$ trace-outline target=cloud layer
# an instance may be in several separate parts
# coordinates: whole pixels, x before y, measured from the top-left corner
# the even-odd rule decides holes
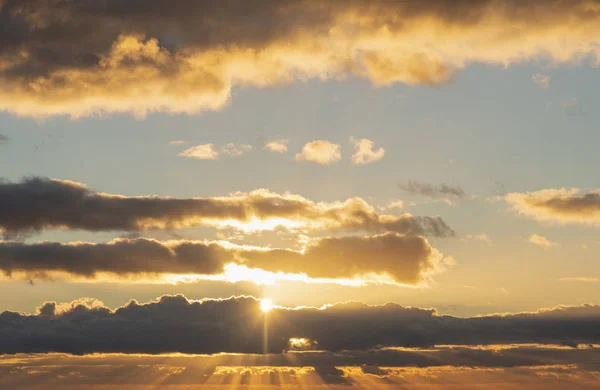
[[[73,305],[65,309],[52,302],[45,303],[35,316],[6,311],[0,314],[0,353],[65,352],[78,354],[96,352],[152,353],[171,352],[202,353],[236,352],[245,353],[261,353],[265,351],[264,320],[268,321],[268,351],[278,352],[288,349],[290,338],[305,338],[317,342],[320,349],[330,351],[370,349],[384,346],[407,347],[430,347],[436,345],[473,345],[527,343],[558,344],[596,344],[600,342],[600,306],[561,307],[530,313],[463,318],[438,315],[435,310],[402,307],[398,305],[370,306],[359,303],[338,304],[323,308],[274,309],[266,316],[261,313],[259,301],[249,296],[219,300],[188,301],[184,296],[162,296],[158,301],[142,304],[134,301],[114,311],[98,306],[90,308],[82,304]]]
[[[309,0],[267,1],[247,0],[241,8],[238,1],[137,0],[73,1],[41,0],[3,0],[0,15],[3,31],[0,47],[0,108],[23,115],[87,115],[100,112],[129,112],[139,115],[154,111],[186,113],[220,109],[229,102],[232,88],[236,86],[262,87],[309,79],[340,79],[350,75],[366,78],[376,85],[399,83],[433,85],[448,82],[456,71],[474,63],[506,65],[540,59],[555,63],[579,63],[586,57],[598,58],[599,4],[592,0],[530,0],[526,2],[510,0],[499,3],[494,0],[461,1],[437,0],[425,2],[418,0],[396,2],[355,0],[323,4]]]
[[[198,226],[232,226],[244,229],[268,230],[278,226],[314,231],[335,230],[351,231],[408,233],[423,235],[450,236],[455,234],[440,217],[415,217],[409,214],[399,216],[378,214],[373,207],[360,198],[351,198],[343,202],[317,203],[293,194],[278,194],[263,189],[247,193],[238,193],[225,197],[203,198],[176,198],[152,196],[131,197],[94,192],[80,183],[40,178],[31,178],[18,183],[0,182],[0,202],[4,207],[0,208],[0,227],[8,237],[23,233],[53,228],[80,229],[92,231],[139,231],[157,228],[170,229]]]
[[[363,237],[322,238],[312,239],[302,251],[239,246],[223,243],[192,241],[172,241],[163,243],[148,239],[120,239],[107,243],[72,243],[44,242],[33,244],[0,241],[0,271],[10,276],[16,273],[25,278],[46,278],[53,273],[62,272],[74,277],[96,278],[99,274],[106,273],[135,279],[154,275],[169,274],[215,275],[223,273],[226,265],[235,264],[277,273],[306,274],[309,278],[338,279],[368,278],[369,275],[383,275],[398,283],[413,284],[424,282],[428,276],[443,269],[445,260],[438,251],[432,248],[424,237],[412,234],[406,235],[388,233],[382,235]]]

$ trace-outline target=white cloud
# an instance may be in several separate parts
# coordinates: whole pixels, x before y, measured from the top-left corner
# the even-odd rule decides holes
[[[341,159],[340,145],[332,143],[326,140],[315,140],[304,145],[302,149],[301,153],[296,154],[295,159],[298,161],[302,161],[311,162],[323,165],[328,165],[340,161]]]
[[[374,145],[374,142],[370,140],[365,138],[361,139],[355,139],[351,136],[349,141],[353,144],[355,149],[355,154],[351,156],[353,164],[368,164],[380,160],[384,157],[385,152],[383,148],[380,148],[376,150],[373,149]]]
[[[547,249],[554,246],[558,246],[560,244],[553,242],[552,242],[545,237],[540,235],[534,234],[532,234],[527,241],[533,244],[544,248]]]
[[[180,156],[192,158],[203,160],[214,160],[218,158],[219,154],[214,148],[214,144],[204,144],[191,147],[179,153],[179,157]]]
[[[284,139],[278,139],[280,140],[276,140],[268,142],[264,145],[264,149],[267,150],[274,152],[283,153],[288,151],[288,147],[287,146],[288,140]]]

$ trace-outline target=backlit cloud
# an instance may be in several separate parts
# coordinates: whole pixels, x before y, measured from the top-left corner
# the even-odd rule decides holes
[[[317,140],[305,144],[301,152],[295,155],[296,161],[302,161],[311,162],[323,165],[329,165],[336,162],[340,162],[341,158],[340,145],[332,143],[326,140]]]
[[[119,239],[106,243],[90,243],[78,242],[65,244],[56,242],[44,242],[33,244],[0,241],[0,271],[8,275],[26,279],[47,278],[56,273],[65,273],[70,276],[93,279],[104,273],[136,280],[164,275],[180,274],[196,276],[225,274],[223,279],[227,279],[226,266],[232,264],[279,274],[303,274],[309,278],[334,280],[339,279],[363,279],[367,282],[379,276],[381,280],[406,284],[420,284],[426,282],[430,276],[442,270],[452,261],[430,246],[423,236],[388,233],[383,235],[361,237],[351,236],[338,238],[334,237],[311,239],[302,251],[256,247],[237,246],[227,243],[192,241],[175,241],[163,242],[147,239]],[[248,271],[245,280],[261,282],[253,279],[254,274]]]
[[[0,227],[7,236],[53,228],[78,229],[93,231],[139,231],[151,229],[173,229],[198,226],[231,227],[249,230],[272,230],[279,226],[311,232],[331,230],[355,232],[364,231],[374,233],[393,232],[402,234],[411,232],[420,235],[451,236],[455,233],[440,217],[416,217],[409,214],[397,215],[378,214],[374,208],[361,198],[352,198],[339,202],[314,202],[298,195],[288,193],[278,194],[263,189],[247,193],[235,193],[225,197],[201,198],[177,198],[153,196],[131,197],[95,192],[79,183],[41,178],[31,178],[18,183],[0,182],[0,202],[4,207],[0,208]]]
[[[238,86],[264,87],[306,79],[340,79],[352,75],[367,79],[377,86],[400,82],[413,85],[436,85],[448,82],[457,71],[474,62],[505,66],[532,60],[542,60],[552,63],[578,63],[586,57],[598,58],[597,38],[600,27],[597,2],[590,0],[530,0],[525,7],[519,0],[493,1],[412,0],[396,2],[356,0],[323,4],[307,0],[275,1],[248,1],[241,9],[236,1],[151,0],[131,2],[118,0],[92,1],[6,0],[1,9],[4,32],[0,48],[0,108],[22,115],[88,115],[101,112],[128,112],[140,115],[155,111],[186,113],[220,109],[230,101],[232,88]]]
[[[374,142],[368,139],[355,139],[351,136],[350,141],[353,145],[355,149],[355,153],[351,157],[353,165],[354,164],[362,165],[371,163],[380,160],[384,157],[385,152],[383,148],[379,148],[374,151]]]
[[[505,195],[505,199],[517,213],[541,221],[560,223],[576,223],[583,224],[600,225],[600,191],[593,191],[583,194],[577,189],[546,189],[534,192],[520,193],[510,193]]]
[[[59,310],[56,302],[48,302],[39,307],[36,316],[6,311],[0,314],[0,353],[64,352],[71,353],[109,352],[136,353],[182,352],[187,353],[217,353],[222,352],[261,353],[265,351],[265,340],[269,351],[278,352],[289,349],[289,339],[294,338],[311,339],[324,351],[365,350],[381,347],[403,347],[430,348],[436,345],[476,345],[532,343],[570,345],[599,343],[600,307],[587,305],[549,309],[536,312],[464,318],[439,315],[435,310],[403,307],[392,303],[381,306],[370,306],[356,302],[337,304],[320,308],[274,308],[268,313],[269,331],[265,336],[263,327],[264,315],[261,310],[259,301],[251,297],[241,297],[219,300],[190,301],[181,295],[161,297],[158,301],[142,304],[134,301],[114,311],[104,307],[88,307],[82,304]]]

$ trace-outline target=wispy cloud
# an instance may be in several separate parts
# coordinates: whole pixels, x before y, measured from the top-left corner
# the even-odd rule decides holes
[[[443,183],[435,185],[414,180],[410,180],[405,184],[399,184],[400,189],[410,194],[423,196],[431,198],[441,198],[450,197],[463,198],[468,195],[458,186],[451,186]]]
[[[533,82],[539,85],[544,89],[548,89],[550,82],[550,77],[546,75],[539,73],[534,74],[532,77]]]
[[[287,152],[288,150],[287,143],[288,145],[288,140],[284,139],[280,139],[278,140],[270,141],[265,143],[264,148],[266,150],[274,152],[283,153]]]
[[[554,242],[552,242],[545,237],[540,235],[534,234],[533,234],[528,238],[528,242],[546,249],[557,246],[559,246],[559,244]]]
[[[215,145],[211,143],[209,144],[203,144],[191,147],[185,150],[178,154],[179,156],[192,158],[202,160],[215,160],[219,157],[219,152],[215,150]]]

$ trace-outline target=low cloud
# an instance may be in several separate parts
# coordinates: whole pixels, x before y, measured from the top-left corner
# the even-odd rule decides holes
[[[546,249],[557,246],[559,246],[559,244],[554,242],[552,242],[545,237],[537,234],[533,234],[528,238],[528,242]]]
[[[355,302],[332,305],[321,308],[275,308],[268,313],[269,332],[266,341],[263,326],[265,316],[260,309],[260,302],[252,297],[238,297],[229,299],[192,301],[179,296],[164,296],[153,302],[142,304],[134,301],[113,311],[104,307],[90,307],[80,304],[65,310],[53,302],[43,303],[35,316],[7,311],[0,314],[0,353],[64,352],[77,354],[99,352],[140,353],[217,353],[226,352],[249,353],[264,353],[266,343],[270,352],[278,352],[288,349],[290,338],[306,338],[318,343],[319,349],[327,351],[362,350],[384,347],[404,347],[425,348],[437,345],[476,345],[532,343],[570,345],[599,344],[600,307],[589,305],[556,308],[534,312],[464,318],[440,315],[435,310],[403,307],[392,303],[381,306],[370,306]]]
[[[323,165],[330,165],[333,163],[339,162],[341,159],[340,145],[332,143],[326,140],[317,140],[305,144],[300,154],[299,152],[295,157],[297,161],[311,162]]]
[[[431,198],[443,198],[448,197],[465,198],[467,195],[460,187],[456,186],[456,187],[448,185],[444,183],[438,185],[434,185],[414,180],[409,180],[408,183],[399,185],[400,189],[410,194],[423,196]]]
[[[352,137],[350,139],[350,143],[352,143],[355,149],[355,154],[353,154],[351,158],[353,164],[362,165],[371,163],[380,160],[384,157],[385,152],[383,148],[379,148],[376,150],[374,150],[374,142],[370,140],[365,138],[361,139],[356,139]]]
[[[297,195],[287,193],[279,194],[262,189],[247,193],[235,193],[225,197],[203,198],[177,198],[153,196],[131,197],[95,192],[81,184],[69,181],[40,178],[30,178],[18,183],[0,182],[0,202],[4,207],[0,208],[0,227],[7,238],[20,234],[30,233],[44,229],[78,229],[92,231],[122,231],[137,232],[152,229],[173,229],[200,226],[226,227],[231,226],[242,229],[271,230],[279,226],[310,232],[325,231],[369,232],[374,233],[394,232],[399,234],[412,233],[420,235],[453,236],[455,232],[439,217],[416,217],[409,214],[397,215],[378,214],[374,208],[361,198],[351,198],[344,201],[328,203],[312,201]]]
[[[504,198],[512,207],[517,213],[534,219],[539,221],[552,222],[561,224],[570,223],[587,224],[600,226],[600,191],[598,190],[582,194],[578,189],[545,189],[534,192],[520,193],[508,193]]]
[[[278,1],[249,1],[241,10],[235,1],[198,1],[174,0],[168,4],[158,0],[149,0],[132,5],[119,0],[93,1],[8,0],[2,2],[1,15],[5,29],[0,47],[0,110],[31,116],[66,115],[77,117],[108,112],[124,112],[142,116],[150,112],[189,113],[221,109],[228,104],[235,87],[267,87],[307,79],[338,80],[351,76],[367,79],[376,86],[404,83],[411,85],[438,85],[450,82],[456,72],[474,63],[504,66],[542,59],[554,64],[580,64],[585,57],[598,58],[597,38],[600,28],[597,3],[589,0],[531,0],[525,9],[520,0],[508,0],[498,7],[495,1],[387,1],[379,2],[349,1],[324,4],[304,0]]]
[[[310,278],[325,279],[363,279],[368,280],[374,276],[386,277],[389,282],[408,284],[423,284],[434,274],[443,270],[453,260],[444,259],[443,255],[432,247],[424,237],[412,234],[406,235],[388,233],[382,235],[359,237],[354,236],[311,239],[301,251],[255,247],[240,247],[227,243],[192,241],[173,241],[163,242],[147,239],[119,239],[106,243],[90,243],[78,242],[65,244],[56,242],[44,242],[33,244],[0,241],[0,271],[11,277],[14,273],[27,280],[34,278],[47,278],[54,273],[65,273],[72,277],[94,278],[103,273],[134,279],[167,274],[206,275],[222,274],[229,263],[275,273],[304,274]]]
[[[284,139],[280,139],[278,140],[271,141],[265,143],[264,148],[266,150],[274,152],[283,153],[287,152],[288,150],[287,143],[288,145],[288,140]]]

